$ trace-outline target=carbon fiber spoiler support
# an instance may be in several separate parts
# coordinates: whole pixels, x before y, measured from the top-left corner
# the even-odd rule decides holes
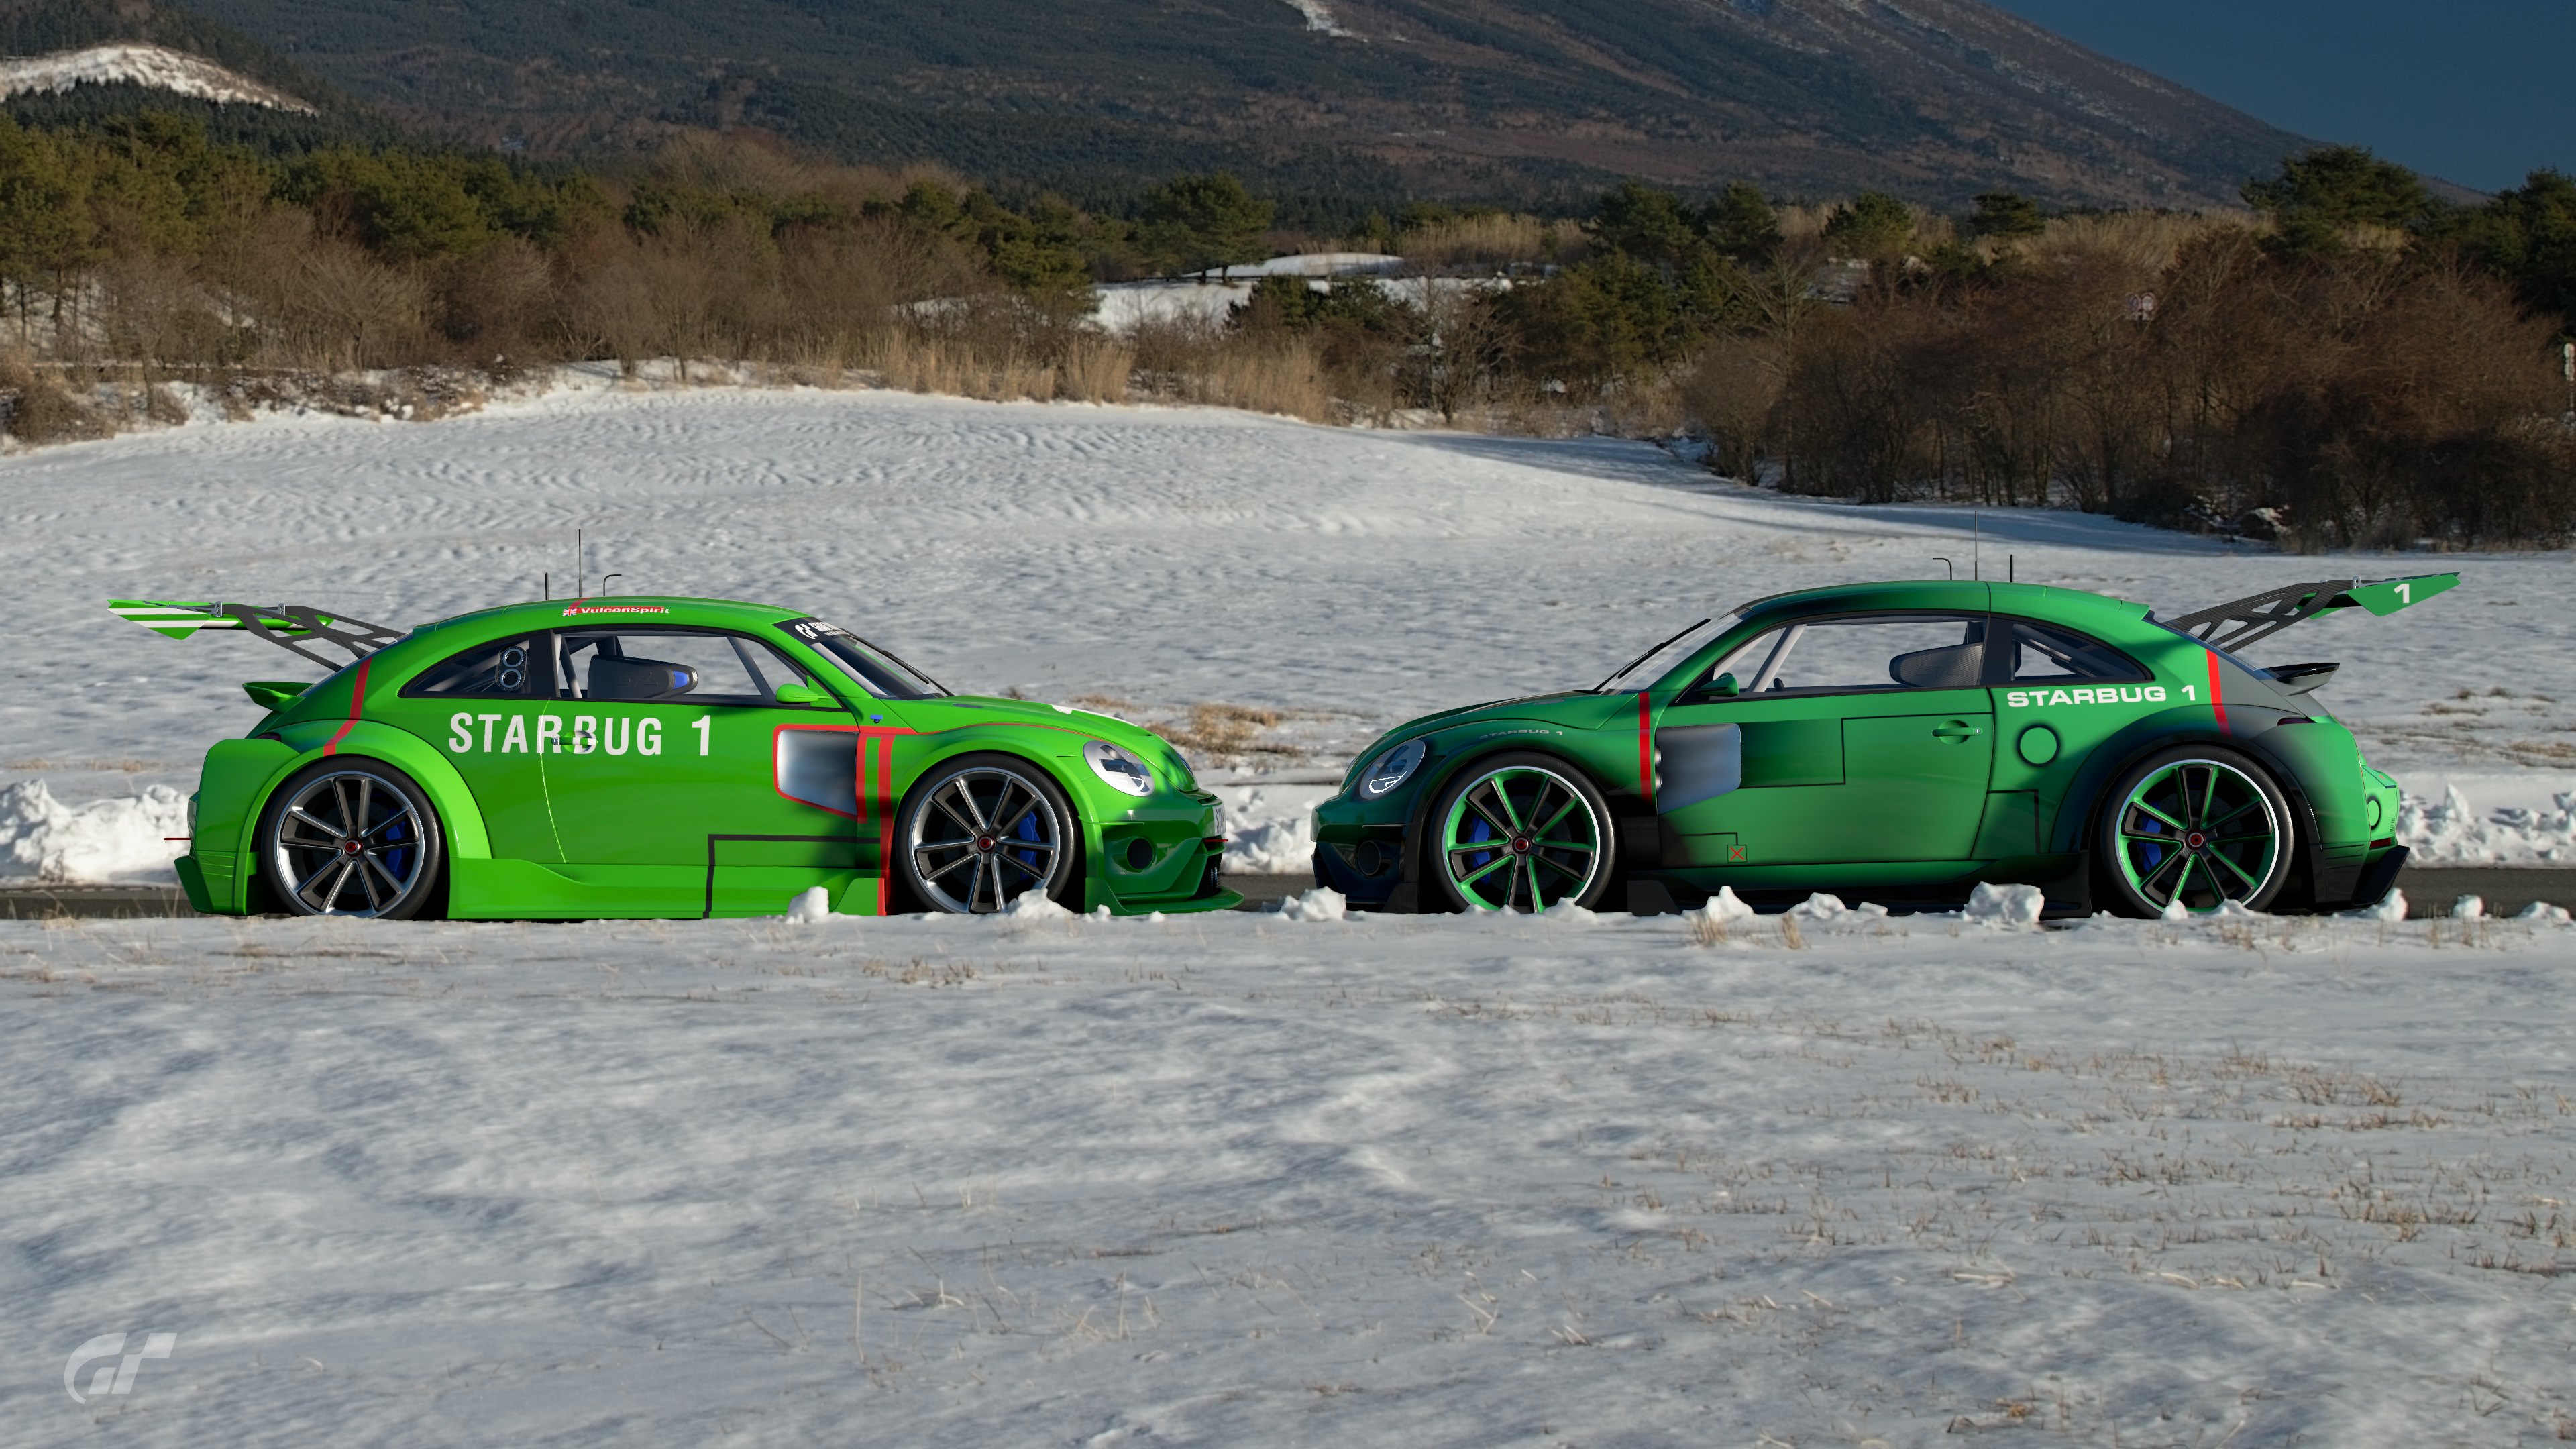
[[[313,609],[299,606],[280,606],[263,610],[236,604],[222,604],[216,612],[237,620],[243,630],[333,672],[342,666],[307,646],[312,643],[327,643],[346,651],[353,663],[403,638],[402,632],[349,618],[325,615]]]

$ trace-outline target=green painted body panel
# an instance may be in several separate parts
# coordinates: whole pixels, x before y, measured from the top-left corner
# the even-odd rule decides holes
[[[2395,785],[2363,766],[2351,736],[2311,699],[2277,690],[2267,675],[2153,620],[2146,606],[2073,590],[2013,583],[1931,581],[1850,585],[1755,600],[1651,682],[1612,693],[1548,695],[1426,715],[1390,731],[1359,756],[1338,795],[1317,808],[1318,873],[1369,899],[1419,878],[1423,812],[1448,782],[1498,750],[1539,749],[1587,772],[1618,818],[1621,872],[1686,887],[1788,890],[1835,885],[1938,889],[1980,880],[2057,880],[2080,868],[2101,794],[2122,769],[2155,749],[2198,741],[2247,753],[2272,770],[2302,815],[2299,842],[2319,880],[2345,881],[2392,846]],[[1877,613],[1985,621],[1983,661],[1971,686],[1928,688],[1893,683],[1828,692],[1726,695],[1711,686],[1715,666],[1748,643],[1787,625]],[[2074,631],[2123,659],[2099,676],[2015,681],[2014,621]],[[1428,746],[1426,759],[1400,786],[1372,800],[1357,789],[1375,759],[1416,738]],[[2440,578],[2360,587],[2351,597],[2378,613],[2448,588]]]
[[[1046,771],[1072,804],[1080,842],[1080,907],[1125,912],[1224,909],[1241,897],[1211,886],[1215,803],[1167,741],[1109,716],[1022,701],[965,697],[878,699],[780,624],[803,617],[795,611],[722,601],[656,598],[522,604],[428,624],[279,705],[247,738],[211,747],[201,774],[195,840],[181,872],[219,913],[251,908],[256,824],[271,791],[321,758],[378,759],[411,775],[429,794],[448,836],[447,914],[467,919],[777,915],[801,891],[821,885],[843,913],[875,914],[888,906],[887,853],[905,795],[924,772],[964,753],[1004,753]],[[405,689],[445,660],[553,630],[612,626],[734,632],[786,656],[828,703],[799,705],[415,694]],[[1142,799],[1109,786],[1082,758],[1088,741],[1108,741],[1148,764],[1156,789]]]

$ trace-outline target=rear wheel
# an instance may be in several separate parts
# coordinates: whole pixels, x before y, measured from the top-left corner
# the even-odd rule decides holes
[[[429,906],[443,857],[443,840],[438,819],[425,791],[408,775],[376,760],[322,760],[290,778],[273,796],[258,831],[259,865],[279,906],[291,914],[406,919],[418,916]]]
[[[1009,755],[983,754],[959,757],[931,773],[914,790],[897,821],[898,870],[915,899],[931,911],[977,915],[999,911],[1031,892],[1050,897],[1061,896],[1073,879],[1075,817],[1060,788],[1038,768]]]
[[[1521,752],[1478,761],[1442,792],[1429,815],[1428,870],[1451,908],[1473,911],[1538,911],[1568,900],[1589,908],[1606,892],[1614,862],[1607,804],[1581,772],[1550,756]]]
[[[2272,902],[2289,875],[2292,858],[2292,815],[2280,790],[2264,768],[2232,750],[2179,746],[2148,757],[2123,775],[2109,796],[2099,828],[2101,852],[2117,902],[2128,915],[2160,915],[2176,901],[2195,915],[2218,911],[2227,901],[2258,910]]]

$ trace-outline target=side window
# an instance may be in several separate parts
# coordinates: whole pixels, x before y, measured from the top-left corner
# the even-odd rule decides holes
[[[758,706],[774,704],[777,686],[804,681],[805,675],[778,652],[756,639],[726,633],[628,629],[564,631],[554,635],[555,694],[560,698],[612,701]]]
[[[1756,637],[1719,662],[1711,673],[1733,673],[1741,694],[1830,693],[1908,689],[1974,688],[1983,681],[1986,623],[1984,616],[1907,614],[1818,620],[1785,625]]]
[[[419,675],[401,692],[407,697],[467,698],[530,698],[539,695],[543,681],[539,677],[543,665],[538,634],[480,645],[449,658]]]
[[[2055,626],[2017,620],[2011,624],[2011,683],[2050,682],[2131,681],[2149,679],[2148,673],[2115,650],[2089,638]]]

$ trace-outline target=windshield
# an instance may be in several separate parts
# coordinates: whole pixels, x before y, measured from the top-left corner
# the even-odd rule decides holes
[[[778,626],[816,649],[869,694],[880,699],[912,699],[944,697],[949,691],[888,653],[835,626],[810,618],[786,622]]]
[[[1599,685],[1595,690],[1636,690],[1651,685],[1665,673],[1679,665],[1712,638],[1730,630],[1743,618],[1739,612],[1712,620],[1706,620],[1656,646],[1653,650]]]

